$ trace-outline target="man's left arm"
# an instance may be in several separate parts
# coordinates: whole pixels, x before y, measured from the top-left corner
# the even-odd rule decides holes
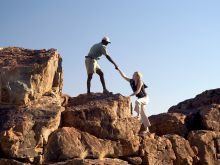
[[[109,55],[109,53],[107,51],[106,47],[102,47],[102,52],[106,57],[115,67],[115,69],[118,69],[118,66],[117,65],[112,59]]]
[[[105,55],[108,60],[115,66],[115,69],[118,69],[118,66],[117,65],[112,59],[109,55]]]

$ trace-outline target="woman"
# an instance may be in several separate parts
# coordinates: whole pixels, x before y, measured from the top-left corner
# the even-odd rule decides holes
[[[144,111],[145,110],[145,106],[147,106],[149,99],[145,90],[147,87],[144,83],[141,78],[142,78],[142,74],[139,72],[134,72],[133,77],[132,79],[128,78],[119,68],[118,70],[120,74],[125,80],[129,82],[133,91],[133,93],[129,96],[136,96],[138,98],[135,103],[135,107],[134,111],[136,111],[138,115],[138,119],[142,122],[145,128],[145,131],[143,131],[143,134],[148,133],[149,133],[149,126],[151,126],[150,122],[147,116]]]

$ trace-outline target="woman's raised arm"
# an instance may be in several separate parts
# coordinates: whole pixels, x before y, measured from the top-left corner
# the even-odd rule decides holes
[[[130,78],[129,78],[119,69],[117,69],[122,77],[127,81],[130,82]]]

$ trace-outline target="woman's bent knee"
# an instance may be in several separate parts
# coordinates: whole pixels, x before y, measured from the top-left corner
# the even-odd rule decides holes
[[[135,102],[136,105],[140,105],[141,104],[137,99]]]

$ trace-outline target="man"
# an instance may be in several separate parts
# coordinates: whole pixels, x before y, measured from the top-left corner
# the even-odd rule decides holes
[[[106,48],[109,43],[111,43],[109,37],[104,37],[101,42],[96,44],[92,46],[88,54],[89,55],[85,57],[85,63],[88,77],[87,80],[87,93],[90,94],[91,81],[94,73],[96,73],[100,76],[100,80],[102,84],[103,89],[103,93],[109,93],[109,92],[106,87],[105,83],[104,74],[101,69],[97,61],[97,59],[98,61],[103,54],[115,67],[115,69],[118,69],[118,67],[109,55]]]

